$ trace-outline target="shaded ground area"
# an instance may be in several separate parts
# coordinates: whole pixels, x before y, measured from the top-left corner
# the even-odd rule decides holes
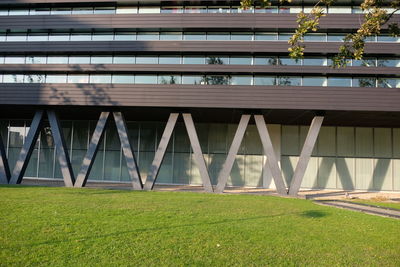
[[[27,266],[36,265],[59,266],[139,266],[180,266],[184,265],[207,266],[264,266],[268,265],[325,266],[339,265],[350,266],[399,266],[400,234],[400,220],[375,216],[314,204],[311,200],[284,198],[246,194],[195,194],[187,192],[150,192],[123,190],[77,189],[57,187],[29,187],[19,186],[0,186],[2,201],[0,209],[0,263],[5,266]]]

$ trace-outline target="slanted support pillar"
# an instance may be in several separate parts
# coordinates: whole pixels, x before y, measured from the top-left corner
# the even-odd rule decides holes
[[[152,190],[156,181],[162,162],[174,129],[176,124],[177,119],[179,115],[178,113],[171,113],[168,120],[167,124],[165,128],[159,144],[154,158],[151,166],[144,186],[144,190]]]
[[[3,143],[1,133],[0,135],[0,184],[8,184],[8,182],[10,178],[10,172],[8,162],[6,155],[6,152],[5,147]]]
[[[41,110],[35,112],[35,114],[30,126],[29,130],[22,148],[15,166],[13,170],[11,178],[8,184],[20,184],[22,180],[27,167],[29,162],[30,157],[32,153],[40,132],[40,127],[42,123],[44,112]]]
[[[219,174],[217,179],[218,183],[215,189],[215,193],[222,193],[224,190],[235,160],[246,130],[250,119],[251,115],[242,115],[237,129],[231,145],[229,150],[228,155],[222,168]]]
[[[74,186],[75,187],[84,187],[86,183],[93,165],[96,155],[98,151],[99,144],[103,138],[105,130],[106,125],[110,114],[110,112],[102,112],[98,121],[90,142],[87,153],[84,158]]]
[[[125,120],[121,112],[113,112],[113,114],[117,129],[122,148],[123,153],[126,160],[128,170],[132,183],[133,189],[138,190],[142,190],[143,186],[136,159],[131,145],[129,141]]]
[[[271,172],[278,194],[283,195],[287,195],[287,190],[283,178],[282,174],[272,143],[265,121],[263,115],[254,115],[256,124],[261,140],[265,155],[267,156],[267,164],[269,165]]]
[[[182,113],[184,121],[188,134],[192,149],[194,154],[194,158],[197,165],[199,169],[204,188],[206,192],[213,192],[213,189],[205,161],[202,152],[201,148],[195,127],[193,121],[192,117],[190,113]]]
[[[305,173],[313,150],[324,118],[323,116],[315,116],[311,124],[304,144],[301,152],[300,157],[293,176],[290,187],[289,192],[289,196],[296,196],[301,186],[302,181]]]
[[[54,110],[49,110],[47,112],[50,125],[56,149],[58,161],[61,168],[61,172],[63,177],[64,183],[66,187],[73,187],[74,185],[75,179],[68,151],[62,129],[58,118]]]

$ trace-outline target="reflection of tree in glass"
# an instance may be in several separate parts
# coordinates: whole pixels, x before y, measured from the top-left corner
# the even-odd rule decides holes
[[[268,58],[268,65],[281,65],[281,60],[276,57],[272,58]]]
[[[208,57],[207,58],[207,64],[222,64],[220,65],[224,64],[223,60],[220,57],[210,56]]]
[[[378,67],[385,67],[389,66],[389,61],[384,59],[379,59],[378,62]]]
[[[281,76],[279,77],[279,81],[278,85],[286,86],[290,86],[292,83],[291,78],[287,76]]]
[[[200,84],[217,85],[229,85],[230,83],[231,77],[228,75],[213,75],[211,76],[203,76],[200,82]]]
[[[378,81],[378,87],[389,88],[394,88],[396,87],[395,80],[393,79],[379,78]]]
[[[360,78],[358,79],[359,83],[359,87],[375,87],[375,83],[376,83],[374,78]]]
[[[163,77],[162,78],[160,82],[162,83],[160,84],[176,84],[177,82],[177,80],[175,76],[171,75],[169,78]]]

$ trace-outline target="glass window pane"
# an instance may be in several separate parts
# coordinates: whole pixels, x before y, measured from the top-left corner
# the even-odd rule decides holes
[[[351,87],[351,78],[343,77],[329,77],[328,80],[328,86],[346,87]]]
[[[265,86],[272,85],[276,85],[276,78],[273,76],[257,76],[255,77],[254,78],[254,85],[261,85]]]
[[[273,41],[278,40],[278,35],[275,33],[256,33],[255,36],[255,40],[260,41]]]
[[[345,35],[343,34],[328,34],[327,39],[328,41],[335,42],[343,42],[343,40],[345,37]]]
[[[46,78],[46,83],[66,83],[67,79],[67,75],[47,75]]]
[[[376,79],[371,77],[362,77],[358,78],[353,78],[353,82],[352,86],[355,87],[376,87]]]
[[[0,9],[0,16],[8,16],[8,9]]]
[[[303,61],[303,65],[308,66],[326,66],[327,64],[327,59],[325,58],[304,58]]]
[[[47,59],[47,64],[68,64],[68,56],[48,56]]]
[[[24,81],[24,75],[8,74],[4,74],[3,77],[3,83],[23,83]]]
[[[158,78],[158,84],[180,84],[181,82],[181,76],[179,75],[159,75]]]
[[[380,67],[400,67],[400,59],[381,58],[378,58],[378,62],[377,66]]]
[[[157,32],[141,32],[137,33],[137,40],[159,40],[159,33]]]
[[[72,14],[93,14],[93,8],[85,7],[81,7],[83,8],[73,8],[72,10]]]
[[[352,12],[352,8],[349,6],[341,6],[343,7],[337,6],[330,6],[327,13],[332,14],[351,14]]]
[[[278,61],[278,65],[301,65],[301,59],[294,59],[287,57],[279,57]]]
[[[319,42],[325,42],[327,39],[326,34],[306,34],[304,37],[305,42],[306,41]]]
[[[93,32],[92,40],[95,41],[110,41],[114,39],[114,34],[111,32],[103,32],[105,33],[99,32],[95,32],[94,34]]]
[[[207,33],[207,40],[218,41],[230,40],[230,34],[227,32],[219,32],[221,33],[215,32],[211,32]]]
[[[29,9],[11,9],[9,10],[9,14],[10,16],[17,15],[29,15]]]
[[[180,64],[181,62],[181,57],[179,56],[160,56],[159,59],[159,64]]]
[[[158,64],[158,57],[154,56],[137,56],[136,59],[136,64]]]
[[[206,60],[206,64],[229,64],[229,57],[215,56],[207,56]]]
[[[114,38],[114,40],[119,41],[131,41],[136,40],[136,32],[116,32]]]
[[[230,8],[226,6],[225,7],[221,7],[209,6],[208,9],[208,13],[230,13]]]
[[[89,81],[89,75],[68,75],[67,82],[70,83],[88,83]]]
[[[113,60],[112,56],[92,56],[91,59],[91,64],[112,64]]]
[[[185,32],[183,37],[185,41],[186,40],[188,41],[195,40],[195,41],[202,40],[206,40],[206,33],[204,32]]]
[[[205,64],[205,59],[204,57],[196,56],[184,56],[183,59],[183,64]]]
[[[49,36],[49,41],[69,41],[70,39],[70,34],[68,33],[50,33]]]
[[[70,56],[69,59],[69,64],[90,64],[90,57],[88,56]]]
[[[232,33],[231,36],[231,40],[244,41],[249,41],[253,40],[253,34],[247,33]]]
[[[182,6],[176,7],[170,7],[166,6],[168,7],[161,7],[161,9],[160,13],[172,13],[176,14],[177,13],[183,13],[183,8]]]
[[[135,56],[114,56],[113,61],[114,64],[135,64]]]
[[[134,75],[113,75],[112,78],[112,83],[119,84],[133,84],[134,82]]]
[[[255,13],[278,13],[278,7],[276,6],[270,6],[268,7],[256,7],[255,9]]]
[[[32,33],[28,34],[28,36],[27,40],[30,41],[48,41],[48,34],[46,33]]]
[[[185,75],[183,76],[182,77],[182,84],[195,84],[193,85],[205,84],[205,81],[203,76],[189,76]]]
[[[231,85],[252,85],[252,76],[232,76],[231,79]]]
[[[231,77],[230,76],[222,75],[207,75],[206,78],[206,83],[210,85],[229,85]]]
[[[6,56],[5,59],[5,64],[24,64],[25,62],[25,57],[23,56]]]
[[[138,84],[157,84],[157,75],[136,75],[135,78],[135,83]]]
[[[289,40],[293,35],[294,34],[288,33],[279,33],[278,38],[279,41],[289,41]]]
[[[51,10],[51,14],[54,15],[60,15],[71,14],[71,8],[52,8]]]
[[[378,87],[391,88],[400,88],[400,79],[390,78],[378,78]]]
[[[72,33],[70,37],[70,40],[73,41],[89,41],[93,38],[92,37],[91,33]]]
[[[118,6],[116,10],[116,14],[136,14],[137,12],[137,7],[131,6]]]
[[[25,75],[24,80],[25,83],[44,83],[45,81],[45,75],[29,74],[31,75]]]
[[[379,35],[378,37],[378,41],[381,42],[400,42],[400,37],[397,37],[389,35]]]
[[[48,59],[44,56],[27,56],[26,59],[26,64],[46,64],[46,59]]]
[[[116,11],[114,7],[95,7],[94,10],[94,14],[115,14]]]
[[[140,14],[155,14],[160,13],[160,7],[139,7],[138,12]]]
[[[255,57],[254,60],[254,65],[277,65],[278,61],[278,58],[274,57]]]
[[[352,66],[358,66],[375,67],[376,65],[376,59],[374,58],[364,58],[361,60],[352,60]]]
[[[326,78],[324,77],[303,77],[303,86],[326,86]]]
[[[34,8],[30,9],[30,15],[49,15],[50,13],[50,8]]]
[[[184,13],[207,13],[207,7],[203,6],[186,6],[184,10]]]
[[[280,76],[278,79],[278,85],[285,86],[301,86],[301,77],[296,77],[284,76]]]
[[[90,75],[90,83],[107,83],[107,84],[111,83],[111,75]]]
[[[251,65],[252,63],[252,57],[230,57],[230,64],[247,65]]]
[[[8,34],[7,35],[7,41],[16,42],[21,41],[25,41],[27,40],[27,36],[26,33],[10,33]]]
[[[160,35],[160,40],[182,40],[182,32],[161,32]]]

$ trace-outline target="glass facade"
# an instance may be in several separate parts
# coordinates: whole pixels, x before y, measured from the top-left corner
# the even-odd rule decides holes
[[[275,75],[271,76],[255,75],[216,75],[212,74],[206,75],[202,75],[160,74],[125,74],[123,75],[115,74],[26,74],[0,74],[0,83],[65,83],[88,84],[169,84],[186,84],[209,85],[269,85],[292,86],[355,87],[371,87],[400,88],[400,78],[392,77],[357,77],[315,76],[301,76]]]
[[[157,183],[178,184],[202,184],[198,169],[195,163],[186,130],[184,124],[178,123],[174,131],[165,156],[158,178]],[[245,137],[242,143],[228,185],[257,187],[262,185],[262,168],[265,160],[261,149],[261,145],[255,125],[250,125],[246,132]],[[89,180],[114,181],[130,181],[117,132],[114,123],[109,123],[106,129],[105,135],[100,145]],[[201,146],[213,183],[216,184],[216,179],[229,150],[229,145],[232,141],[237,125],[231,124],[200,124],[196,125]],[[130,141],[135,153],[140,169],[142,179],[145,180],[166,123],[152,122],[127,122]],[[54,142],[49,125],[45,123],[39,137],[25,176],[43,178],[61,178],[60,168],[56,159]],[[95,121],[62,121],[61,123],[72,164],[74,173],[78,173],[96,123]],[[0,120],[0,132],[5,144],[10,166],[14,166],[23,144],[29,128],[29,121]]]

